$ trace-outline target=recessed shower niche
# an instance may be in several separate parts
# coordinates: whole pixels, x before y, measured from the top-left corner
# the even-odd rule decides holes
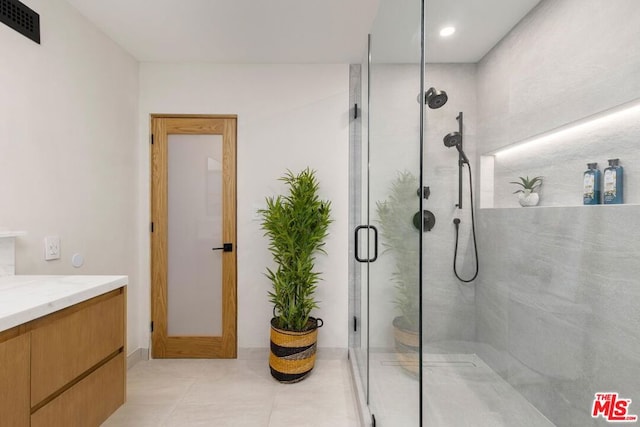
[[[545,132],[520,140],[484,154],[480,156],[480,208],[499,208],[520,207],[513,192],[516,188],[509,182],[517,181],[520,176],[526,177],[543,176],[543,184],[540,191],[540,207],[583,206],[583,174],[587,167],[587,163],[597,162],[599,168],[602,172],[606,168],[608,159],[619,158],[625,174],[624,192],[625,196],[624,204],[640,204],[640,187],[635,185],[637,174],[634,166],[640,164],[640,153],[637,149],[637,145],[640,140],[640,99],[631,101],[580,119],[565,124]]]

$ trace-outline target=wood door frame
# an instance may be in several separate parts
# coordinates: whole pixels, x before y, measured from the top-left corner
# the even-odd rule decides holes
[[[236,164],[237,136],[237,115],[167,114],[151,114],[151,168],[150,172],[151,198],[151,220],[152,228],[150,241],[151,249],[151,288],[152,358],[205,358],[209,357],[230,358],[237,358],[237,257],[236,253],[237,227],[237,168]],[[167,336],[167,314],[168,220],[168,134],[210,134],[223,136],[223,224],[223,242],[233,244],[232,252],[223,252],[223,257],[222,288],[222,337],[190,336]]]

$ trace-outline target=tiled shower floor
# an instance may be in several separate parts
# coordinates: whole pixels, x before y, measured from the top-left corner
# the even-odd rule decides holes
[[[423,425],[429,427],[551,427],[555,426],[475,354],[429,354],[424,356]],[[372,382],[371,396],[372,402],[372,410],[379,426],[418,426],[418,384],[417,379],[406,373],[397,361],[394,353],[372,353],[370,371]]]
[[[140,362],[128,371],[127,388],[127,402],[102,425],[106,427],[124,426],[139,427],[179,426],[236,427],[278,427],[283,426],[353,427],[358,425],[355,403],[347,360],[317,360],[315,369],[309,377],[300,383],[285,385],[277,382],[270,377],[267,359],[253,360],[155,360]]]

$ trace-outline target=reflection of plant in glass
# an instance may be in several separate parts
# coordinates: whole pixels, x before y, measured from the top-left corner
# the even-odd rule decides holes
[[[391,277],[397,291],[394,303],[401,313],[403,318],[403,327],[410,330],[418,331],[419,296],[418,281],[419,268],[418,263],[418,251],[419,237],[411,219],[418,208],[418,200],[415,192],[419,187],[417,178],[409,172],[399,172],[397,178],[392,182],[388,199],[376,203],[381,235],[381,243],[386,252],[392,253],[395,261],[395,267]]]

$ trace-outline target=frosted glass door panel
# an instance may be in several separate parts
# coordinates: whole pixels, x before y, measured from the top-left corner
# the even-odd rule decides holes
[[[222,336],[222,250],[211,250],[222,246],[222,135],[168,135],[168,144],[168,336]]]

